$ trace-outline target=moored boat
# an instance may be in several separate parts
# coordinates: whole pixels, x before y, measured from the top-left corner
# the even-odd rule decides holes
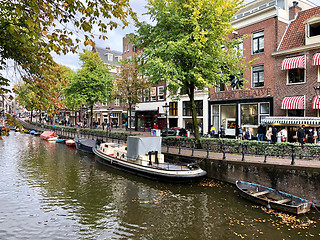
[[[274,209],[294,214],[296,215],[305,213],[309,211],[312,204],[312,202],[293,195],[264,186],[258,184],[241,181],[236,181],[236,186],[240,195],[245,198],[249,200],[272,209]]]
[[[161,137],[141,137],[132,136],[128,137],[127,146],[115,143],[102,143],[93,148],[93,152],[95,153],[97,161],[103,164],[134,173],[134,174],[149,178],[171,182],[184,182],[202,177],[206,175],[206,171],[203,170],[195,164],[177,164],[166,162],[164,160],[164,156],[161,152]]]
[[[65,143],[68,147],[69,146],[75,147],[76,146],[76,142],[72,139],[67,139],[66,141],[65,139]]]
[[[58,139],[57,138],[56,143],[66,143],[64,142],[68,139]]]
[[[91,139],[83,138],[85,139],[75,138],[76,146],[77,149],[80,150],[90,153],[93,153],[93,149],[96,145],[96,141]]]
[[[58,136],[55,132],[51,131],[44,131],[40,136],[40,138],[48,141],[56,141],[58,138]]]

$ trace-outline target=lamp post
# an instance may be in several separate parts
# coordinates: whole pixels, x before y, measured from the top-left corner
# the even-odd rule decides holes
[[[166,121],[165,125],[166,129],[166,136],[168,136],[168,112],[169,106],[167,102],[166,102],[164,106],[163,107],[164,111],[165,109],[166,117]]]

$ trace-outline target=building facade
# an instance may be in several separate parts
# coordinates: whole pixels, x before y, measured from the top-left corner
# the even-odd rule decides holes
[[[274,70],[274,59],[272,54],[278,47],[290,21],[290,17],[294,16],[297,9],[296,3],[292,3],[288,1],[272,1],[258,0],[248,4],[235,16],[232,24],[234,28],[233,38],[241,37],[248,34],[250,38],[244,38],[241,46],[238,46],[243,49],[243,54],[247,62],[254,60],[249,70],[240,75],[235,77],[236,85],[230,86],[223,85],[210,91],[210,100],[209,104],[210,122],[217,130],[222,126],[226,129],[226,135],[231,136],[235,136],[239,127],[245,130],[250,129],[254,136],[256,136],[258,126],[263,123],[263,119],[274,114],[274,106],[275,102],[274,95],[277,76]],[[301,7],[306,9],[316,6],[310,2],[304,1]]]

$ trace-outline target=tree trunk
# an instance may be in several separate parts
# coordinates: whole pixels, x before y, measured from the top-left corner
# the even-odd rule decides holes
[[[193,126],[194,134],[196,142],[196,146],[197,148],[201,148],[200,138],[198,126],[197,117],[196,106],[194,100],[194,88],[195,90],[194,84],[190,84],[190,86],[188,90],[189,91],[188,94],[190,101],[192,114]]]
[[[93,106],[91,106],[90,109],[90,128],[93,129]]]
[[[33,108],[31,111],[31,121],[32,123],[33,112]]]
[[[128,115],[127,117],[128,121],[128,124],[130,135],[132,131],[131,124],[131,120],[132,108],[132,104],[133,103],[129,102],[129,109],[130,119]]]

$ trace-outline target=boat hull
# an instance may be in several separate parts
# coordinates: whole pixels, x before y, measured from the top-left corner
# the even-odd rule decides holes
[[[241,181],[237,181],[236,184],[237,189],[240,196],[251,201],[263,206],[285,212],[291,213],[296,215],[303,214],[309,211],[312,203],[306,200],[290,194],[260,185]],[[266,197],[258,196],[253,196],[258,193],[250,193],[250,191],[261,192],[259,193],[267,192]],[[288,204],[280,203],[281,201],[285,202],[286,200],[290,200]]]
[[[95,147],[96,143],[96,141],[95,140],[87,139],[74,139],[76,143],[76,148],[79,150],[84,151],[89,153],[93,153],[93,148]]]
[[[168,170],[150,167],[151,166],[144,166],[131,162],[124,160],[118,159],[114,157],[101,153],[97,148],[93,148],[93,151],[96,156],[96,160],[100,163],[115,168],[132,173],[136,175],[152,179],[168,182],[188,182],[192,180],[198,179],[206,175],[206,172],[199,168],[198,170],[189,170],[191,171],[183,170],[185,171],[179,170]]]

